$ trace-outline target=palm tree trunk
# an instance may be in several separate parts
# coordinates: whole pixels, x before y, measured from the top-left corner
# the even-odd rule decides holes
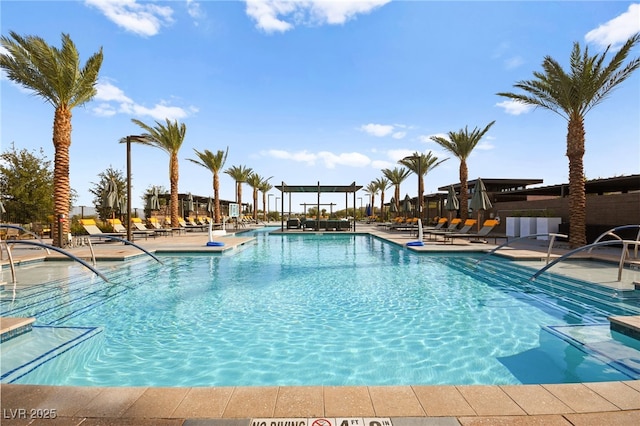
[[[170,187],[171,209],[171,227],[179,227],[178,214],[178,183],[179,177],[178,162],[178,158],[177,153],[171,153],[170,164]]]
[[[381,194],[380,199],[381,197],[380,206],[380,215],[381,221],[385,221],[384,208],[384,199],[385,193],[384,195],[384,190],[381,190]]]
[[[252,216],[255,222],[257,220],[258,192],[257,187],[253,189],[253,207],[254,205],[253,212]]]
[[[420,175],[419,178],[418,198],[418,202],[419,210],[418,208],[419,214],[419,218],[422,219],[422,214],[424,210],[424,201],[423,197],[424,185],[423,175]]]
[[[461,185],[460,194],[460,201],[461,219],[463,222],[467,220],[468,216],[468,187],[467,183],[468,179],[468,168],[465,160],[461,159],[459,172],[459,176]]]
[[[221,223],[221,217],[219,197],[219,177],[216,171],[213,176],[213,180],[214,202],[214,223]]]
[[[69,232],[69,212],[70,202],[69,198],[70,190],[69,168],[70,162],[69,153],[69,149],[71,142],[71,132],[72,128],[71,123],[72,114],[70,109],[65,105],[60,105],[55,111],[53,131],[53,144],[55,149],[54,160],[54,217],[52,230],[53,246],[63,247],[66,240],[66,236]],[[62,214],[66,219],[63,221],[58,221]],[[62,241],[58,241],[57,235],[62,235]]]
[[[567,145],[567,156],[569,160],[569,223],[570,227],[569,232],[569,241],[571,248],[577,248],[586,245],[586,196],[585,191],[583,159],[585,151],[585,133],[583,119],[579,114],[570,115],[568,126]]]

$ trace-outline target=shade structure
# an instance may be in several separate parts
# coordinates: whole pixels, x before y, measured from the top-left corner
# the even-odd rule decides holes
[[[470,203],[470,207],[473,211],[477,213],[477,221],[478,231],[480,228],[480,219],[481,211],[492,209],[492,204],[488,196],[485,185],[479,177],[474,188],[474,193]]]

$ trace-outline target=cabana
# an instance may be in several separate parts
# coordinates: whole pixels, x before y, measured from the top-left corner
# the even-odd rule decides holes
[[[284,194],[289,193],[289,209],[291,209],[291,193],[317,193],[317,210],[319,215],[321,205],[320,198],[321,193],[345,193],[345,205],[348,210],[348,194],[353,193],[353,207],[355,213],[356,207],[356,192],[363,188],[354,182],[349,185],[321,185],[319,181],[316,185],[288,185],[284,182],[279,186],[277,185],[274,187],[282,192],[280,211],[281,223],[281,231],[285,230],[284,217]],[[322,220],[318,217],[312,225],[317,232],[321,227],[327,229],[334,229],[338,230],[343,229],[340,223],[331,223],[338,221]],[[355,231],[356,223],[354,216],[353,223],[353,231]],[[291,227],[288,222],[287,228]],[[289,210],[289,216],[292,214]]]

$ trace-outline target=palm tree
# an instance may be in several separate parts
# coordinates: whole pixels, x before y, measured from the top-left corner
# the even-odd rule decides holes
[[[397,167],[392,170],[390,169],[383,169],[382,172],[383,174],[390,182],[395,187],[394,194],[394,200],[396,211],[399,211],[400,189],[400,184],[410,175],[411,171],[405,168],[399,168]]]
[[[460,200],[461,218],[464,222],[468,217],[468,167],[466,161],[475,147],[496,121],[492,121],[482,131],[475,127],[470,134],[467,127],[456,132],[452,131],[448,132],[448,137],[435,136],[431,136],[430,139],[437,143],[455,156],[460,160],[459,173],[459,177],[461,186],[460,193]]]
[[[62,49],[50,46],[42,38],[34,36],[23,37],[12,31],[10,37],[2,36],[0,42],[7,52],[0,54],[0,68],[4,69],[9,79],[33,91],[54,107],[53,140],[54,150],[54,175],[53,179],[54,217],[58,218],[62,216],[68,217],[70,208],[71,192],[69,176],[72,108],[82,105],[93,99],[97,92],[95,87],[103,59],[102,48],[88,59],[84,67],[80,67],[79,55],[76,46],[67,34],[62,34]],[[68,235],[70,220],[62,221],[54,220],[52,235]],[[62,247],[64,241],[54,237],[54,246]],[[62,225],[61,233],[57,230]]]
[[[273,185],[272,185],[268,182],[270,178],[269,179],[263,180],[260,184],[258,188],[262,193],[263,197],[263,209],[265,220],[264,218],[265,221],[269,220],[267,214],[267,194],[273,187]]]
[[[428,172],[434,169],[449,158],[447,158],[440,160],[430,151],[426,154],[415,152],[410,156],[399,160],[399,163],[405,166],[414,173],[419,176],[418,181],[418,210],[420,217],[423,210],[424,201],[423,197],[424,185],[424,176],[426,176]]]
[[[226,151],[218,150],[215,154],[207,149],[205,149],[202,153],[195,149],[194,150],[199,160],[195,159],[188,159],[188,160],[205,168],[211,171],[213,176],[214,211],[214,223],[221,223],[221,215],[219,195],[219,172],[223,167],[228,154],[228,146]]]
[[[233,178],[236,183],[236,201],[238,204],[240,209],[242,209],[242,183],[246,182],[249,177],[253,171],[252,169],[242,165],[240,166],[232,166],[223,172],[227,174]]]
[[[600,103],[621,83],[629,77],[640,65],[640,58],[635,58],[622,68],[623,63],[631,50],[640,40],[640,33],[636,33],[625,43],[608,64],[603,64],[610,46],[600,55],[590,56],[586,46],[583,53],[579,44],[575,41],[570,58],[570,69],[568,73],[553,58],[546,56],[542,62],[543,72],[534,72],[535,79],[516,82],[514,87],[522,89],[526,94],[504,92],[496,94],[522,103],[544,108],[559,115],[568,121],[567,144],[566,155],[569,161],[569,217],[570,227],[569,234],[571,247],[576,248],[586,244],[586,200],[583,158],[585,151],[585,138],[584,119],[587,112]]]
[[[390,186],[390,182],[387,178],[383,177],[381,177],[374,180],[374,181],[381,195],[380,206],[381,220],[385,220],[384,202],[385,198],[385,192]]]
[[[264,179],[259,175],[256,172],[251,173],[246,181],[248,185],[252,187],[253,191],[253,203],[254,207],[253,212],[253,219],[257,222],[257,212],[258,192],[260,188],[263,183],[267,183],[272,177]]]
[[[179,150],[183,144],[186,132],[186,125],[183,123],[179,124],[177,120],[172,122],[165,118],[166,126],[156,121],[156,125],[152,127],[135,118],[131,121],[136,124],[147,132],[142,138],[131,139],[131,141],[158,148],[168,153],[170,157],[169,165],[170,187],[170,199],[171,227],[179,227],[178,202],[178,182],[179,178],[178,155]]]
[[[365,193],[370,195],[370,203],[371,215],[375,217],[375,211],[374,207],[375,199],[375,195],[378,191],[378,187],[374,180],[365,187]]]

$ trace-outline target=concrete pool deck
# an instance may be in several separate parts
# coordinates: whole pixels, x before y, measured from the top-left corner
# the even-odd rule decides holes
[[[361,419],[348,424],[356,426],[387,425],[378,418],[389,419],[393,426],[518,424],[599,425],[640,425],[640,380],[616,382],[561,384],[490,386],[338,386],[254,387],[132,388],[48,386],[5,384],[0,385],[1,425],[41,424],[86,425],[189,425],[248,426],[252,419],[275,419],[292,422],[273,426],[301,426],[299,420],[305,418],[305,426],[329,426],[309,419],[328,418],[332,426],[340,426],[343,418]],[[238,250],[251,244],[254,238],[240,234],[221,237],[225,247],[206,247],[207,233],[190,232],[179,235],[136,240],[137,244],[152,252],[177,252],[192,253],[204,251]],[[640,279],[640,271],[626,271],[620,284],[615,279],[620,252],[611,249],[598,251],[591,256],[613,262],[610,267],[600,271],[603,286],[633,286],[633,282]],[[544,263],[547,247],[544,243],[528,242],[505,250],[509,256],[524,262]],[[118,243],[103,243],[92,246],[98,259],[118,261],[141,255],[136,248]],[[496,246],[492,244],[474,244],[461,240],[451,244],[428,242],[414,250],[444,252],[485,251]],[[399,245],[417,239],[404,232],[393,232],[371,225],[358,224],[358,232],[370,233]],[[13,249],[14,261],[18,263],[45,259],[45,251],[15,244]],[[89,247],[79,246],[68,251],[85,260],[90,258]],[[567,250],[553,249],[553,256],[559,256]],[[570,268],[569,274],[579,274],[581,268]],[[63,258],[59,254],[52,252],[49,258]],[[0,263],[7,264],[5,255]]]

